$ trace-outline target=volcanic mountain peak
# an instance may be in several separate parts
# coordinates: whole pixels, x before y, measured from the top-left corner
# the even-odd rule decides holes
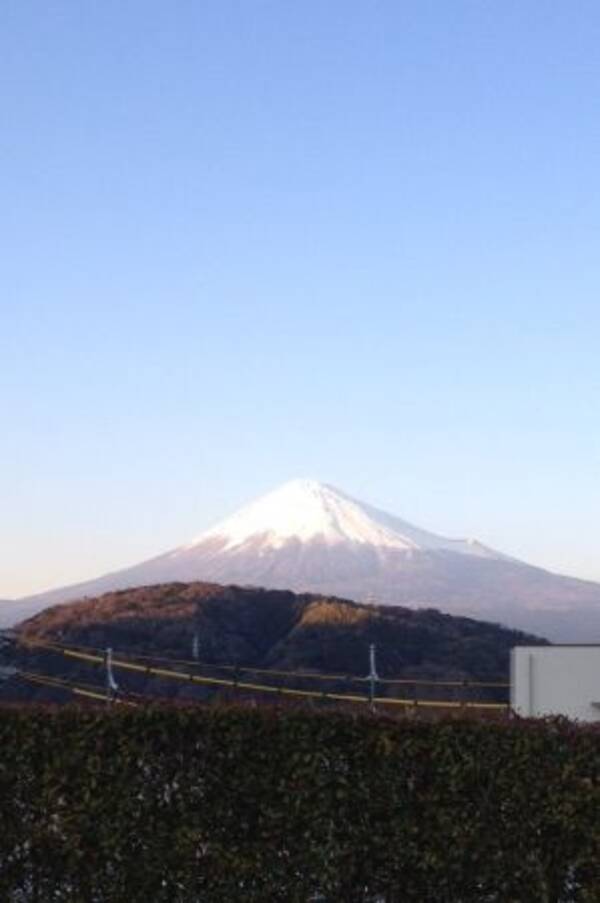
[[[287,483],[241,509],[205,532],[185,548],[189,550],[215,539],[222,540],[222,551],[238,548],[259,538],[263,547],[278,549],[294,540],[303,543],[318,541],[331,545],[349,543],[386,549],[395,549],[407,552],[413,550],[445,550],[486,557],[500,557],[473,540],[450,540],[417,528],[402,520],[356,500],[332,486],[309,479],[297,479]]]
[[[556,575],[493,551],[474,541],[448,539],[419,528],[353,498],[331,486],[311,480],[294,480],[271,492],[212,527],[193,542],[132,566],[76,585],[61,587],[35,596],[0,605],[0,626],[9,626],[50,605],[124,589],[162,583],[204,581],[333,595],[358,601],[375,600],[380,604],[438,608],[448,612],[502,622],[564,642],[581,642],[600,637],[600,585]]]

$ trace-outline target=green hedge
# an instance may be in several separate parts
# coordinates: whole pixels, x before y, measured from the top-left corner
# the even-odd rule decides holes
[[[0,901],[155,903],[181,901],[286,903],[376,901],[533,903],[600,900],[600,732],[566,723],[396,720],[335,712],[218,707],[99,710],[72,708],[53,710],[7,709],[0,711]]]

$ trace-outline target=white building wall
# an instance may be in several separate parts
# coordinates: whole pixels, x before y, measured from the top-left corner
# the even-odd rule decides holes
[[[514,647],[511,656],[511,706],[521,716],[563,715],[570,718],[586,721],[600,721],[600,646],[573,646],[530,646]]]

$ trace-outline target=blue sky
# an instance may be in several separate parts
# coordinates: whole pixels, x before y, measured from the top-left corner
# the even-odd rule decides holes
[[[320,478],[425,527],[452,535],[469,535],[536,564],[600,580],[597,525],[600,508],[600,253],[600,8],[596,2],[345,0],[263,0],[39,2],[8,0],[0,10],[0,596],[10,597],[88,577],[150,556],[187,540],[243,502],[296,475]]]

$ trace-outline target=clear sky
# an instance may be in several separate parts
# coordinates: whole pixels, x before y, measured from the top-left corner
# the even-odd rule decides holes
[[[596,1],[482,0],[101,0],[5,0],[0,9],[0,596],[11,597],[97,575],[179,545],[243,502],[294,476],[319,478],[424,527],[452,535],[469,535],[536,564],[600,580],[600,6]]]

